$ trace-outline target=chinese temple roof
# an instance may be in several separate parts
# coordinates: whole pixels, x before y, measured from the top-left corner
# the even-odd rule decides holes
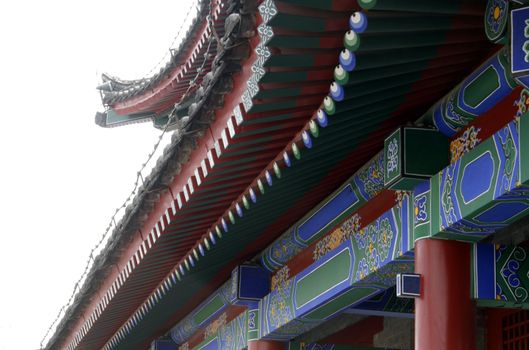
[[[495,50],[487,40],[483,26],[484,1],[468,0],[435,1],[431,0],[408,1],[404,4],[386,0],[234,1],[200,1],[199,12],[178,51],[158,74],[150,78],[124,82],[106,75],[100,88],[107,111],[97,115],[96,122],[104,127],[152,119],[160,128],[175,114],[172,141],[121,220],[102,254],[98,256],[84,285],[46,348],[89,349],[99,348],[112,349],[146,348],[152,339],[164,334],[225,280],[234,266],[255,256],[380,150],[385,137],[398,126],[415,121],[433,104],[456,85]],[[212,24],[222,45],[213,39]]]

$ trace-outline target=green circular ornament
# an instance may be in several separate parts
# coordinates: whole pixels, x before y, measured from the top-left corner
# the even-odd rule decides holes
[[[377,2],[377,0],[358,0],[359,6],[366,10],[372,9],[376,6]]]
[[[357,33],[352,30],[350,30],[345,33],[343,41],[344,45],[349,51],[354,52],[358,50],[360,46],[360,37]]]
[[[243,204],[246,209],[249,209],[250,207],[249,201],[248,200],[246,196],[247,195],[243,195],[242,200]]]
[[[259,190],[262,193],[260,194],[264,194],[265,193],[265,189],[263,184],[261,180],[262,179],[258,179],[257,183]]]
[[[299,148],[296,143],[293,143],[292,146],[292,150],[295,158],[298,160],[301,158],[301,154]]]
[[[334,78],[337,83],[341,85],[344,85],[348,82],[349,78],[349,74],[341,65],[337,65],[334,70]]]
[[[323,106],[325,110],[328,115],[332,115],[336,112],[336,108],[335,103],[331,97],[329,96],[324,97]]]
[[[492,42],[506,44],[508,41],[508,29],[510,0],[488,0],[484,18],[485,33],[488,39]]]
[[[309,128],[312,135],[313,136],[316,138],[319,136],[319,129],[316,122],[314,120],[310,120],[309,124]]]
[[[274,162],[273,166],[274,172],[277,178],[280,179],[282,174],[281,175],[281,170],[277,162]]]

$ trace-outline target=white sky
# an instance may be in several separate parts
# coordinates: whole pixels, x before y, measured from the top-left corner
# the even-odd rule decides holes
[[[164,56],[192,0],[158,0],[149,2],[134,0],[105,0],[78,1],[42,0],[0,2],[0,96],[2,115],[0,127],[0,245],[0,350],[37,349],[41,339],[63,303],[67,300],[83,268],[90,250],[99,239],[116,207],[120,205],[132,188],[136,173],[160,134],[150,123],[105,130],[93,124],[95,112],[102,109],[96,88],[102,71],[126,78],[141,78]]]

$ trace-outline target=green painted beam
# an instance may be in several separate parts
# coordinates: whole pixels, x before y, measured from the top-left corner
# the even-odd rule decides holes
[[[429,237],[461,240],[471,242],[477,242],[516,221],[529,213],[529,116],[525,115],[511,122],[432,178],[430,182],[416,187],[414,195],[415,226],[414,231],[415,240]]]
[[[358,230],[351,226],[347,232],[342,230],[343,237],[339,245],[300,273],[292,277],[286,272],[275,290],[263,298],[259,305],[259,317],[260,337],[271,339],[291,339],[315,327],[342,310],[349,308],[395,285],[396,273],[413,271],[413,259],[412,255],[413,243],[410,222],[411,217],[410,196],[403,193],[402,201],[366,227]]]
[[[196,346],[191,350],[242,350],[247,348],[248,337],[248,312],[246,311],[230,322],[224,325],[220,325],[215,333]]]

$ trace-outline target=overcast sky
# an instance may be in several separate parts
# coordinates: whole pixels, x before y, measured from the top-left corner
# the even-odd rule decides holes
[[[142,78],[166,53],[192,0],[158,0],[146,2],[137,0],[45,1],[3,1],[0,5],[0,97],[2,113],[0,131],[0,223],[1,250],[0,255],[0,350],[37,349],[41,339],[63,303],[67,300],[84,267],[88,254],[103,233],[112,214],[128,195],[133,185],[136,173],[150,151],[160,133],[149,123],[105,130],[93,124],[95,112],[102,109],[96,86],[100,81],[100,73],[107,72],[126,78]]]

